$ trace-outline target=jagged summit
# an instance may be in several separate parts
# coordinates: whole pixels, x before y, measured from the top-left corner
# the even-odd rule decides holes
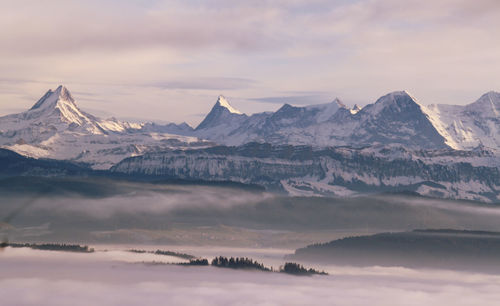
[[[44,96],[43,96],[32,106],[30,110],[39,109],[52,106],[55,107],[58,103],[65,102],[74,105],[75,101],[71,95],[68,89],[62,85],[59,85],[56,90],[49,89]]]
[[[93,130],[99,130],[95,125],[94,118],[80,110],[75,103],[75,101],[68,89],[62,85],[59,85],[56,90],[48,90],[46,94],[41,98],[26,112],[26,116],[30,118],[48,118],[58,119],[69,124],[75,124],[79,126],[86,125],[94,125]],[[48,119],[43,120],[48,121]]]
[[[223,124],[228,124],[240,118],[246,118],[247,116],[241,112],[232,107],[224,96],[220,95],[217,100],[217,101],[211,110],[202,122],[198,126],[196,129],[197,130],[214,127]]]
[[[215,106],[213,107],[217,106],[225,108],[231,113],[238,114],[243,114],[243,113],[231,106],[229,102],[227,100],[223,95],[219,95]]]
[[[333,103],[337,105],[341,108],[347,108],[345,104],[337,97],[330,103]]]
[[[361,107],[359,107],[356,103],[351,110],[350,108],[350,113],[353,115],[357,114],[361,109]]]

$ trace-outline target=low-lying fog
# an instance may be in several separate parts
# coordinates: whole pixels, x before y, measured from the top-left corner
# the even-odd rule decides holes
[[[276,269],[285,262],[284,256],[306,245],[359,234],[434,228],[500,231],[500,207],[473,202],[440,200],[400,195],[379,195],[348,198],[298,198],[269,193],[260,189],[229,186],[176,185],[137,183],[99,179],[24,179],[0,181],[0,240],[14,242],[57,242],[90,244],[97,252],[86,254],[7,247],[0,250],[0,305],[133,305],[142,304],[195,305],[323,305],[327,304],[358,305],[495,305],[500,299],[500,279],[498,275],[419,268],[334,266],[315,262],[302,263],[306,266],[329,272],[328,276],[300,277],[268,272],[244,271],[210,267],[192,267],[169,265],[147,264],[153,262],[181,262],[185,259],[147,253],[130,253],[129,249],[166,250],[186,253],[210,259],[218,255],[249,257]]]
[[[325,242],[348,235],[430,228],[446,228],[500,231],[500,207],[473,202],[441,200],[399,195],[362,196],[348,199],[336,198],[293,198],[269,193],[261,190],[235,187],[211,186],[147,184],[105,180],[49,180],[45,182],[0,184],[0,217],[2,233],[10,240],[25,241],[164,244],[291,248],[302,247],[310,243]]]
[[[327,276],[295,276],[278,273],[235,270],[211,267],[191,267],[168,265],[153,265],[141,263],[144,254],[132,254],[113,250],[111,255],[101,250],[92,254],[5,248],[0,254],[0,305],[154,305],[159,303],[166,305],[385,305],[496,305],[500,299],[500,276],[437,270],[416,270],[401,268],[384,268],[380,267],[360,268],[330,266],[325,269],[331,274]],[[275,252],[268,253],[257,249],[253,254],[259,260],[276,256]],[[225,249],[227,253],[241,252]]]

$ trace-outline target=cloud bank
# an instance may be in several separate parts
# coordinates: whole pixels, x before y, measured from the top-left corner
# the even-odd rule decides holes
[[[160,303],[178,305],[369,305],[495,305],[500,297],[500,280],[498,276],[434,270],[414,270],[398,268],[337,268],[331,276],[299,277],[269,273],[237,271],[213,268],[193,268],[173,266],[151,266],[139,264],[128,264],[118,261],[100,260],[80,258],[73,254],[39,257],[39,251],[26,250],[24,256],[4,256],[0,262],[0,303],[7,305],[144,305]]]

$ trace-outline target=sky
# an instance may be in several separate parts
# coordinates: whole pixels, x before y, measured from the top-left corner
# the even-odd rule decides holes
[[[500,90],[500,2],[496,0],[437,0],[433,1],[399,0],[252,0],[242,1],[220,0],[96,0],[76,1],[0,0],[0,116],[29,109],[48,89],[64,84],[72,93],[81,109],[101,117],[115,117],[131,121],[186,122],[192,125],[198,124],[216,101],[219,94],[225,95],[234,107],[247,114],[276,110],[284,103],[299,105],[327,103],[338,97],[348,106],[372,103],[390,91],[407,90],[422,103],[469,104],[489,90]]]

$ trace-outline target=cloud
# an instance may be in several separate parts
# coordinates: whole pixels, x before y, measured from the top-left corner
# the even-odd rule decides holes
[[[6,256],[10,250],[0,254],[0,267],[2,271],[0,278],[0,304],[5,305],[107,305],[169,304],[176,305],[325,305],[334,303],[341,305],[494,305],[500,298],[500,278],[495,275],[490,275],[434,270],[415,270],[399,268],[385,268],[375,267],[365,268],[333,267],[332,276],[300,277],[271,273],[240,271],[207,267],[190,267],[132,264],[86,254],[53,254],[59,252],[48,252],[27,250],[24,255]]]
[[[2,52],[15,55],[28,55],[73,52],[89,49],[106,50],[131,49],[159,46],[184,49],[208,48],[216,46],[242,51],[266,49],[270,46],[278,47],[282,42],[280,38],[264,30],[265,21],[273,17],[273,12],[263,11],[248,6],[216,9],[205,6],[192,7],[179,1],[160,1],[151,6],[142,6],[138,3],[110,1],[92,1],[76,3],[58,1],[42,4],[36,1],[31,1],[30,5],[13,3],[6,4],[0,25],[11,30],[0,32],[0,37],[8,48],[2,48]],[[97,5],[100,9],[96,10]]]

